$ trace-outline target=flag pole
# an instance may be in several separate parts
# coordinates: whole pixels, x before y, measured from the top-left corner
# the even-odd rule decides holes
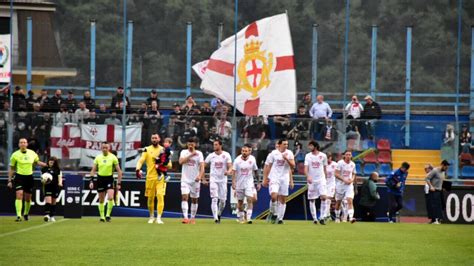
[[[237,75],[236,71],[237,67],[237,40],[238,18],[238,0],[235,0],[234,27],[234,87],[233,96],[234,94],[233,101],[233,108],[232,127],[234,130],[234,132],[232,132],[232,145],[231,143],[232,148],[231,152],[232,158],[236,158],[236,144],[237,140],[236,119],[236,97]]]

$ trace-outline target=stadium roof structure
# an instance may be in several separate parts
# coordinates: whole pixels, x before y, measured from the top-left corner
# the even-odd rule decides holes
[[[61,58],[59,50],[57,36],[54,30],[53,17],[56,10],[56,4],[50,1],[32,0],[13,0],[13,9],[15,13],[13,20],[14,26],[13,33],[18,35],[14,39],[13,47],[14,51],[13,56],[13,75],[26,75],[27,41],[27,18],[30,16],[33,22],[32,47],[32,76],[41,76],[45,79],[60,77],[73,77],[77,75],[76,69],[71,68],[67,68]],[[6,0],[0,0],[0,15],[10,10],[10,1]]]

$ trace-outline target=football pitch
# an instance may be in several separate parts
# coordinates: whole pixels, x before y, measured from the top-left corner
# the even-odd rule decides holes
[[[316,225],[303,221],[286,221],[284,225],[268,224],[264,221],[256,221],[253,225],[239,224],[234,220],[223,220],[221,224],[216,224],[210,219],[198,219],[195,225],[183,224],[177,219],[164,219],[165,225],[147,224],[147,218],[128,218],[114,217],[111,223],[99,223],[98,218],[89,217],[81,219],[57,219],[57,223],[44,223],[41,216],[34,216],[27,222],[14,223],[13,217],[0,217],[0,265],[40,265],[53,264],[62,265],[93,264],[112,265],[121,264],[136,265],[153,264],[226,265],[230,264],[239,265],[273,264],[288,265],[346,264],[359,265],[377,264],[474,265],[474,227],[470,225],[446,225],[370,223],[330,223],[326,226]]]

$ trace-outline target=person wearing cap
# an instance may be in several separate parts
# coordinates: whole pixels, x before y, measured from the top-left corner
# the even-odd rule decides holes
[[[69,90],[68,93],[68,95],[65,101],[64,102],[66,105],[69,113],[74,113],[78,107],[77,101],[74,98],[74,92],[71,90]]]
[[[366,102],[362,116],[363,119],[366,120],[365,124],[367,127],[367,134],[369,138],[373,138],[374,128],[375,121],[381,118],[381,114],[382,114],[381,108],[379,104],[373,100],[372,96],[368,95],[364,98]]]
[[[431,224],[439,224],[443,216],[442,209],[442,199],[443,201],[442,195],[443,181],[446,176],[446,172],[449,166],[449,161],[443,160],[440,166],[433,169],[429,172],[425,180],[429,188],[429,201],[431,204]]]
[[[120,105],[120,104],[123,100],[124,95],[124,91],[123,87],[118,87],[117,89],[117,93],[112,99],[110,107],[111,110],[119,111],[121,110]],[[127,109],[130,108],[130,101],[128,97],[126,96],[125,95],[126,102],[126,106],[125,106]]]
[[[36,97],[33,91],[32,90],[28,91],[28,97],[26,99],[26,103],[27,111],[30,112],[34,111],[33,109],[33,105],[38,102],[37,101]]]
[[[150,93],[150,97],[148,97],[146,101],[149,108],[150,107],[151,107],[153,101],[157,101],[156,102],[159,110],[160,106],[160,99],[158,97],[157,91],[154,89],[152,89]]]

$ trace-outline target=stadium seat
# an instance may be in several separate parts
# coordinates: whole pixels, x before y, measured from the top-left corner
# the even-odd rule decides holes
[[[361,164],[359,163],[354,164],[356,165],[356,170],[357,174],[362,175],[363,175],[361,167]]]
[[[377,170],[377,165],[372,163],[366,163],[364,166],[363,170],[364,176],[368,176],[373,172]]]
[[[461,164],[466,165],[470,165],[473,158],[471,154],[469,153],[461,153],[460,156],[460,160]]]
[[[367,149],[372,148],[376,148],[376,144],[373,140],[369,140],[366,142],[367,148]]]
[[[452,167],[448,167],[447,174],[446,172],[447,176],[448,177],[452,178],[454,175],[454,167],[450,166]]]
[[[390,141],[387,139],[381,139],[377,141],[377,148],[378,150],[382,150],[389,151],[391,148]]]
[[[359,151],[353,151],[352,154],[352,158],[354,158],[360,154],[362,153]],[[358,162],[362,163],[362,158],[357,158],[359,159],[354,159],[354,162]]]
[[[392,168],[390,164],[381,164],[379,168],[379,175],[382,176],[388,176],[392,174]]]
[[[391,153],[390,151],[381,151],[378,153],[377,160],[380,163],[390,163],[392,162]]]
[[[363,159],[364,162],[367,163],[376,163],[377,161],[377,157],[374,151],[372,151],[365,155],[365,157]]]
[[[356,140],[352,139],[348,139],[350,140],[347,140],[347,150],[350,150],[351,151],[356,149],[357,148],[356,145]]]
[[[462,169],[461,174],[462,178],[469,179],[474,179],[474,166],[464,166]]]

